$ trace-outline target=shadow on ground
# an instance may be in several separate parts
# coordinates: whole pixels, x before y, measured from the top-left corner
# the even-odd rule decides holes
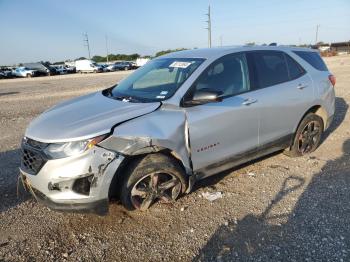
[[[295,176],[288,177],[284,182],[279,192],[262,214],[258,215],[249,214],[239,221],[233,220],[225,225],[221,225],[199,252],[198,256],[193,261],[350,261],[350,148],[350,138],[344,142],[342,156],[334,160],[327,161],[320,172],[313,175],[312,179],[298,200],[293,210],[289,213],[275,215],[273,211],[278,204],[292,192],[303,186],[304,182],[303,178]],[[332,133],[344,120],[348,107],[343,98],[336,98],[337,113],[332,125],[326,133],[325,137]],[[278,219],[282,219],[287,222],[282,224],[274,223]]]
[[[221,225],[202,249],[194,261],[215,261],[219,259],[223,261],[330,261],[349,261],[350,257],[350,189],[350,139],[343,144],[343,155],[336,160],[328,161],[319,173],[314,175],[310,183],[300,197],[293,211],[288,214],[275,216],[272,209],[291,192],[302,186],[304,182],[302,178],[296,177],[287,178],[281,189],[272,202],[261,215],[257,216],[251,214],[246,216],[241,221],[230,221],[228,225]],[[286,216],[287,222],[281,225],[274,225],[271,221],[282,216]]]
[[[19,173],[20,159],[20,149],[17,149],[4,152],[0,152],[0,213],[5,211],[16,206],[29,198],[29,195],[24,192],[23,188],[20,183],[18,190],[18,196],[17,193],[17,182]]]

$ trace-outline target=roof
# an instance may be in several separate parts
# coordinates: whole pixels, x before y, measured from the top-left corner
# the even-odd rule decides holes
[[[159,58],[203,58],[207,59],[215,57],[219,57],[226,54],[231,53],[244,51],[261,50],[277,50],[284,51],[288,50],[295,51],[303,51],[318,52],[309,48],[305,48],[286,46],[256,46],[258,45],[251,46],[245,45],[247,46],[232,46],[218,47],[208,48],[194,49],[175,52],[164,55]]]

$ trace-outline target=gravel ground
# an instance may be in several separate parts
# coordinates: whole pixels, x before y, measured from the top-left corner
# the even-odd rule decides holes
[[[350,100],[350,56],[329,58],[325,60],[337,78],[336,116],[319,149],[309,156],[293,159],[278,153],[202,181],[190,194],[184,196],[173,204],[157,204],[146,212],[128,212],[117,203],[111,203],[109,216],[86,215],[54,212],[38,204],[20,188],[18,198],[16,186],[19,162],[19,143],[26,126],[34,117],[56,103],[65,99],[108,87],[125,76],[124,72],[91,75],[64,76],[0,81],[0,261],[154,261],[350,261],[350,118],[348,111]],[[201,196],[206,192],[222,192],[223,197],[211,202]]]

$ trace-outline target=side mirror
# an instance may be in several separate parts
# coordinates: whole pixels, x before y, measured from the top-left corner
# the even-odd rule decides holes
[[[188,101],[187,100],[184,104],[188,106],[200,105],[201,104],[216,102],[221,102],[222,100],[221,96],[220,98],[221,92],[214,91],[210,90],[199,90],[194,93],[192,100]]]

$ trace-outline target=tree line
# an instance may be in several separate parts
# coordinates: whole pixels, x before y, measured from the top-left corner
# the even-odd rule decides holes
[[[119,60],[126,61],[132,61],[142,57],[143,58],[153,58],[150,56],[141,56],[140,54],[134,53],[136,54],[109,54],[108,57],[108,61],[115,61]],[[156,53],[154,57],[156,57],[167,54],[173,52],[179,51],[186,50],[185,48],[178,48],[176,49],[169,49],[160,51]],[[103,62],[107,62],[107,56],[94,55],[91,59],[96,62],[99,63]],[[78,60],[88,59],[84,57],[80,57],[80,58],[75,59],[75,61]]]

